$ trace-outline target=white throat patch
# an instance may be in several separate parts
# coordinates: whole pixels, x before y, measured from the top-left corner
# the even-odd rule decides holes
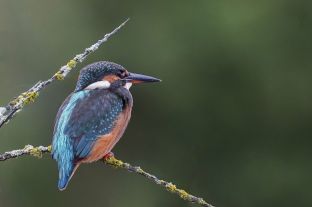
[[[95,82],[89,85],[84,89],[86,90],[101,89],[106,89],[110,87],[110,85],[111,85],[109,81],[98,81],[96,82]]]
[[[132,85],[133,84],[129,82],[127,83],[126,83],[124,87],[129,90]]]

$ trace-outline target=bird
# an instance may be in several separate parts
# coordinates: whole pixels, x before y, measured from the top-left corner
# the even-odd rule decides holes
[[[133,98],[129,90],[132,85],[143,83],[161,82],[160,79],[140,74],[129,72],[122,66],[112,62],[104,61],[100,61],[88,65],[81,69],[74,91],[68,96],[60,107],[56,116],[53,134],[51,155],[54,160],[56,160],[58,168],[58,190],[65,190],[70,180],[79,166],[83,163],[91,163],[113,155],[112,150],[123,134],[129,122],[133,105]]]

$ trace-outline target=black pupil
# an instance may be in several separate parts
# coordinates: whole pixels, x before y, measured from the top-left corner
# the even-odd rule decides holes
[[[121,71],[120,74],[120,78],[125,78],[126,76],[126,72],[125,71]]]

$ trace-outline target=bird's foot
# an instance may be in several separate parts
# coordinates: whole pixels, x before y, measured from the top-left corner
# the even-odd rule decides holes
[[[108,158],[114,157],[114,153],[112,152],[110,152],[106,154],[103,158],[105,160],[110,159]]]

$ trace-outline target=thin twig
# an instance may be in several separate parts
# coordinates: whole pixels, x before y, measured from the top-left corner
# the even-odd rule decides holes
[[[57,80],[63,80],[72,69],[76,67],[77,63],[83,62],[91,53],[95,51],[105,42],[113,35],[119,31],[127,22],[130,19],[128,19],[120,25],[111,32],[104,35],[104,37],[91,46],[85,49],[83,53],[77,54],[74,58],[67,62],[67,64],[63,66],[50,78],[44,81],[40,81],[33,86],[25,92],[21,94],[16,98],[11,101],[4,107],[0,107],[0,128],[6,123],[12,119],[14,115],[22,109],[26,105],[32,102],[39,96],[39,92],[51,83]]]
[[[156,176],[149,173],[145,171],[138,166],[134,166],[130,164],[117,159],[114,157],[107,157],[109,158],[105,158],[104,163],[111,166],[118,168],[126,169],[127,171],[135,173],[143,176],[148,179],[152,181],[156,184],[162,186],[167,190],[170,192],[177,194],[178,196],[184,200],[201,205],[201,206],[210,207],[214,207],[214,206],[208,203],[202,198],[189,194],[189,193],[182,189],[177,188],[176,185],[175,185],[170,182],[165,181],[157,178]],[[19,157],[25,155],[30,155],[41,158],[44,153],[48,153],[51,152],[51,146],[45,147],[41,146],[37,147],[33,147],[32,145],[26,145],[24,149],[20,149],[7,152],[0,154],[0,161],[4,161],[13,158]]]

